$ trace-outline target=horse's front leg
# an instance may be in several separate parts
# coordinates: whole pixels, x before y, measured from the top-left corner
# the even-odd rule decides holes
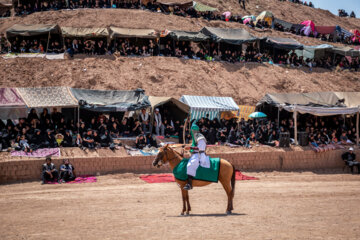
[[[189,215],[191,210],[191,208],[189,198],[189,193],[190,192],[186,191],[186,197],[187,209],[186,214]]]
[[[186,197],[187,191],[182,188],[181,189],[183,204],[183,208],[181,214],[181,215],[185,215],[184,214],[186,210]]]

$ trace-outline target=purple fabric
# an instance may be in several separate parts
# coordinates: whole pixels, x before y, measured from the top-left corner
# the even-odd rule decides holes
[[[16,89],[12,88],[0,88],[0,106],[25,106],[25,105],[22,99],[17,93]]]
[[[18,156],[19,157],[43,157],[52,156],[59,157],[60,155],[60,149],[58,148],[42,148],[44,149],[39,149],[35,151],[31,152],[33,153],[29,153],[22,151],[12,151],[11,154],[12,157]]]

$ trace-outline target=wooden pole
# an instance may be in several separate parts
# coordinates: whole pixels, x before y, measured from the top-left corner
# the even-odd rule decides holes
[[[49,31],[47,45],[45,54],[47,54],[49,44],[50,38],[50,31]]]
[[[277,126],[279,130],[280,120],[280,109],[278,106],[278,123]]]
[[[296,109],[293,114],[294,122],[294,135],[295,145],[298,145],[297,134],[297,114]]]
[[[357,113],[356,126],[356,131],[357,139],[356,137],[357,142],[356,145],[359,145],[359,114],[360,108]]]

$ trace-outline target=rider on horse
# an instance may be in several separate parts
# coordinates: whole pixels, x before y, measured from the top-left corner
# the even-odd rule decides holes
[[[200,164],[202,167],[209,168],[210,166],[210,161],[208,156],[206,156],[206,140],[204,136],[199,132],[199,127],[194,123],[193,123],[190,131],[192,138],[192,144],[190,148],[191,156],[188,162],[187,167],[187,171],[188,179],[187,183],[184,187],[184,190],[191,190],[192,188],[192,181],[193,179],[196,175],[197,168],[198,168]]]

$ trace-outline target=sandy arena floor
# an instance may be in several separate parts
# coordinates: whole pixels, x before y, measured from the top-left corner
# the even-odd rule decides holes
[[[225,216],[226,195],[219,183],[191,191],[192,215],[187,217],[179,216],[181,205],[180,191],[175,183],[148,184],[139,179],[137,175],[127,174],[100,176],[97,183],[69,185],[42,185],[38,182],[0,186],[0,239],[111,239],[283,239],[360,239],[360,196],[360,175],[326,173],[320,174],[308,173],[273,173],[247,173],[261,178],[257,181],[237,181],[233,215]]]

